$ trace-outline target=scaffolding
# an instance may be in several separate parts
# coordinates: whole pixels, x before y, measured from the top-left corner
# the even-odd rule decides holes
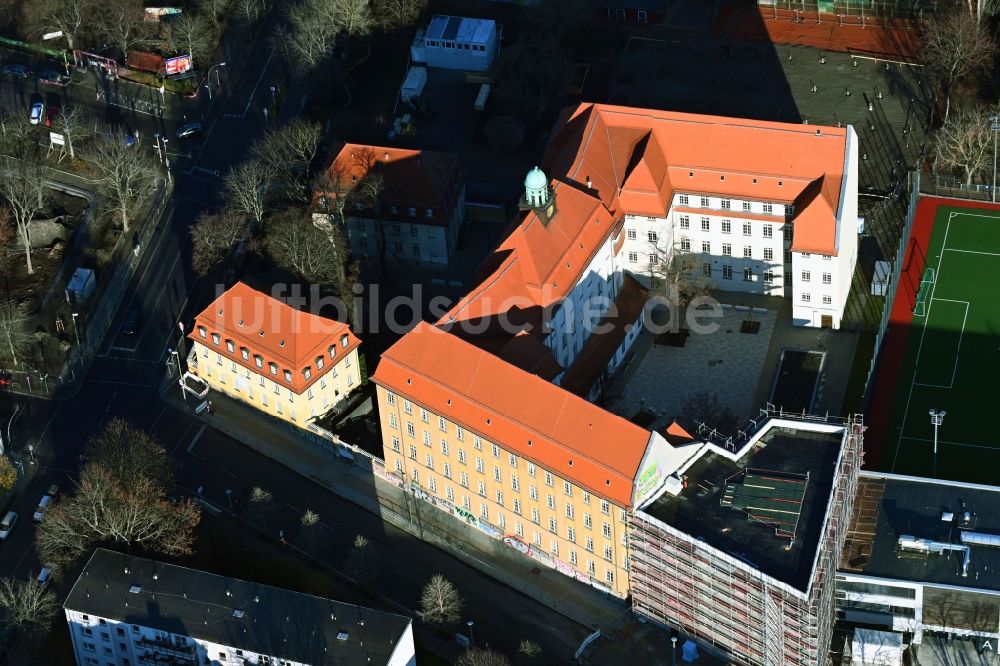
[[[736,663],[754,666],[813,666],[826,663],[833,632],[835,572],[845,541],[861,465],[863,430],[859,417],[845,420],[843,438],[808,586],[803,591],[763,573],[752,562],[733,553],[726,553],[642,511],[636,512],[630,541],[632,552],[631,584],[634,612],[660,625],[677,628],[726,652]]]

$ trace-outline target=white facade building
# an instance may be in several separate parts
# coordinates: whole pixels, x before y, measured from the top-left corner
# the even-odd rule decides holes
[[[309,666],[334,663],[383,664],[389,666],[412,666],[416,664],[411,619],[400,616],[295,592],[97,549],[78,578],[64,605],[77,666],[125,666],[267,664],[286,666]]]
[[[431,67],[471,71],[485,71],[489,70],[496,56],[498,48],[498,28],[494,20],[438,15],[432,18],[428,26],[418,31],[411,47],[411,58],[413,62]]]

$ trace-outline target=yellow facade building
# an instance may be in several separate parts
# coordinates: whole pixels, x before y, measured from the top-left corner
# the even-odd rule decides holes
[[[395,473],[409,490],[433,499],[433,503],[510,546],[566,574],[622,597],[628,596],[628,526],[632,509],[661,486],[671,447],[660,437],[438,328],[422,323],[384,353],[373,379],[376,385],[387,471]]]
[[[361,385],[361,373],[358,350],[360,341],[346,324],[297,310],[281,301],[238,282],[198,315],[189,337],[192,345],[188,360],[188,370],[206,382],[209,388],[251,405],[265,413],[303,428],[343,403],[349,394]]]

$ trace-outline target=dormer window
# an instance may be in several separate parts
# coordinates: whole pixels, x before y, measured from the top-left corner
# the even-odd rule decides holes
[[[271,375],[277,375],[277,371],[278,369],[276,364],[272,362],[268,363],[269,369]]]
[[[324,363],[325,363],[324,357],[320,356],[317,356],[315,360],[318,369],[322,369],[324,367]]]
[[[309,380],[311,377],[312,373],[311,368],[307,367],[303,369],[303,375],[304,379]]]
[[[257,368],[262,368],[263,366],[263,360],[262,356],[254,354],[254,361]]]
[[[235,345],[233,340],[226,339],[226,345],[227,351],[231,353],[235,351]]]
[[[290,370],[285,370],[284,373],[284,377],[285,381],[290,383],[292,380],[292,374]]]
[[[219,334],[217,333],[213,333],[212,336],[212,341],[214,345],[218,346],[220,343],[221,338]]]
[[[203,326],[198,326],[198,330],[200,338],[206,338],[207,336],[207,329]]]
[[[417,211],[416,207],[410,207],[409,206],[408,211],[409,216],[414,217],[416,216],[417,212]]]
[[[335,358],[336,352],[336,346],[331,344],[328,348],[328,355],[329,355],[331,359]]]
[[[391,205],[390,206],[390,213],[395,215],[399,213],[399,209],[397,205],[393,204]]]
[[[434,217],[434,212],[432,208],[426,208],[425,212],[425,216],[429,219]]]
[[[341,339],[341,345],[344,349],[348,346],[349,342],[349,336],[346,334],[342,334]]]
[[[249,360],[249,350],[245,347],[241,347],[241,349],[240,349],[243,360]]]

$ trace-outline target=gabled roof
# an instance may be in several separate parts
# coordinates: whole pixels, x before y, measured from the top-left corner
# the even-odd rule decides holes
[[[418,207],[416,221],[425,224],[429,222],[446,220],[454,203],[454,184],[459,166],[457,155],[450,153],[345,143],[337,151],[326,172],[331,181],[339,182],[344,191],[349,191],[371,174],[378,174],[383,177],[385,186],[379,205],[384,209],[394,203],[402,209],[400,215],[406,218],[408,206]],[[426,218],[427,207],[435,209],[434,219]]]
[[[257,373],[267,374],[268,362],[278,364],[279,372],[273,379],[289,386],[297,393],[302,393],[344,357],[360,345],[360,341],[353,333],[347,324],[298,310],[241,282],[237,282],[234,286],[219,296],[197,316],[189,337]],[[255,353],[264,357],[264,369],[258,368],[253,359]],[[219,333],[220,343],[217,348],[212,342],[211,333]],[[292,371],[292,383],[285,382],[283,370]],[[225,341],[234,340],[234,352],[228,352]],[[317,368],[316,357],[324,357],[324,368]],[[242,359],[241,346],[249,350],[249,359]],[[304,368],[310,368],[310,378],[306,379],[303,373]],[[207,337],[201,337],[199,327],[207,329]],[[347,336],[347,347],[342,344],[343,336]],[[332,359],[329,352],[331,345],[335,349]]]
[[[491,354],[427,323],[420,323],[384,353],[373,379],[378,385],[418,403],[473,432],[622,507],[630,507],[634,479],[651,438],[648,431],[536,376],[521,370]]]

